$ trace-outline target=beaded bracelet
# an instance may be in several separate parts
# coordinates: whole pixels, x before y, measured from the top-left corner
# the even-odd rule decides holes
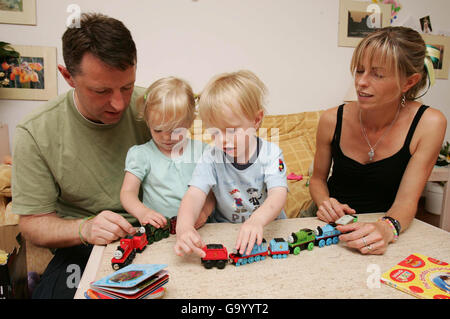
[[[78,231],[79,237],[82,243],[86,246],[90,245],[89,244],[84,238],[81,233],[81,230],[85,222],[95,217],[93,216],[88,216],[90,217],[85,217],[81,223],[80,223]]]
[[[388,223],[392,230],[394,234],[393,242],[396,242],[398,238],[398,234],[396,229],[392,222],[388,219],[384,219],[382,218],[379,220],[382,220]]]

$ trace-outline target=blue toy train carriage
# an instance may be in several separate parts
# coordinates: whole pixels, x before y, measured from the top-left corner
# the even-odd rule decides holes
[[[281,258],[285,258],[287,257],[289,253],[289,249],[288,242],[286,241],[282,238],[275,238],[270,241],[269,246],[269,252],[272,258],[277,259]]]
[[[338,236],[342,233],[340,231],[335,228],[336,227],[330,224],[327,224],[321,228],[319,225],[315,231],[315,242],[314,240],[315,245],[320,247],[321,248],[325,246],[326,245],[328,246],[332,244],[336,244],[340,241]]]
[[[237,252],[231,253],[230,252],[229,257],[230,263],[235,264],[235,266],[246,265],[244,264],[250,263],[257,262],[261,260],[264,260],[268,254],[267,242],[264,238],[262,242],[260,245],[255,244],[250,254],[241,254]]]

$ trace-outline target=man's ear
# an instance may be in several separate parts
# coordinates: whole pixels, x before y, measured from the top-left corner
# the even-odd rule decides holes
[[[66,81],[71,87],[75,88],[75,83],[72,76],[68,70],[67,68],[62,65],[58,64],[58,69],[61,74]]]

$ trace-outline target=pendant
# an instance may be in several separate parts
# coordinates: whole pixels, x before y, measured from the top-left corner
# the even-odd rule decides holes
[[[369,157],[369,161],[372,161],[375,154],[374,155],[374,151],[372,147],[368,153]]]

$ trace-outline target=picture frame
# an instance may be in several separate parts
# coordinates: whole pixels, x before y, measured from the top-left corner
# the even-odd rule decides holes
[[[338,45],[346,47],[356,47],[358,44],[366,35],[379,29],[390,25],[391,13],[391,6],[386,4],[348,0],[340,0],[339,15],[338,38]]]
[[[0,99],[37,100],[48,100],[57,96],[57,82],[56,47],[25,46],[15,45],[10,45],[13,49],[20,53],[20,58],[7,57],[0,58]]]
[[[0,0],[0,23],[11,24],[36,25],[36,0]]]
[[[441,51],[441,54],[439,63],[437,66],[434,62],[433,64],[435,72],[435,78],[440,79],[448,79],[449,75],[450,57],[450,37],[438,35],[424,34],[420,34],[424,40],[426,44],[431,45]]]

